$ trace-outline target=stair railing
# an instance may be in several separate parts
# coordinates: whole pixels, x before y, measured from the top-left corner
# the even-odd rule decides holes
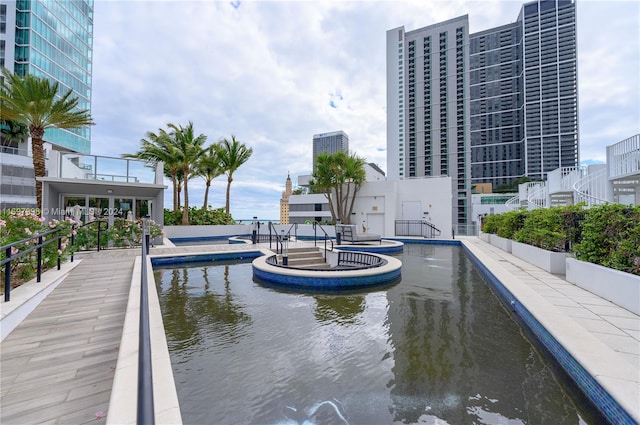
[[[325,263],[327,260],[327,241],[329,241],[331,245],[331,250],[333,251],[334,246],[333,241],[326,231],[319,222],[315,221],[313,222],[314,236],[314,246],[317,246],[317,238],[318,240],[317,232],[317,228],[321,228],[320,229],[324,234],[324,257]]]

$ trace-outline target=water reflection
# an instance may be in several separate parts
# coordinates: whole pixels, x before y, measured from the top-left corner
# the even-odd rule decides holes
[[[336,323],[345,325],[350,324],[356,324],[358,321],[358,316],[364,311],[366,306],[364,296],[358,295],[332,296],[322,295],[314,296],[316,302],[316,306],[314,314],[317,320],[324,323]]]
[[[157,282],[166,282],[165,274],[170,274],[169,285],[162,284],[159,289],[165,329],[172,343],[171,349],[180,350],[187,349],[200,343],[204,337],[211,333],[215,334],[226,343],[232,343],[246,334],[243,330],[251,321],[251,317],[243,311],[243,306],[235,302],[231,288],[230,275],[231,265],[227,264],[214,268],[208,266],[168,270],[164,269],[157,270],[155,278]]]
[[[264,287],[253,282],[250,263],[201,265],[173,270],[158,270],[156,276],[184,424],[411,424],[580,424],[584,422],[582,413],[555,380],[547,366],[479,276],[460,248],[447,246],[408,245],[399,257],[403,262],[403,281],[383,290],[342,295],[290,293]]]

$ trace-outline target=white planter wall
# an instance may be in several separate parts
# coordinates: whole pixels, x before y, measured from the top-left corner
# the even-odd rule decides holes
[[[571,258],[566,258],[566,280],[584,289],[636,314],[640,315],[640,276],[627,273]]]
[[[512,240],[505,238],[499,236],[495,234],[491,234],[490,241],[492,245],[497,247],[508,253],[512,253]]]
[[[513,255],[526,261],[550,273],[557,274],[566,274],[566,263],[567,253],[560,253],[544,250],[534,246],[514,241],[512,241],[511,246]]]

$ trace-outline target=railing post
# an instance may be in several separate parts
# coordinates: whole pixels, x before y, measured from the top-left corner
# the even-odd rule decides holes
[[[71,253],[70,262],[74,262],[75,238],[76,228],[77,224],[75,223],[73,223],[71,229],[72,229],[71,236]]]
[[[62,239],[59,235],[58,237],[58,241],[57,260],[57,270],[59,270],[61,269],[61,265],[62,247]]]
[[[37,259],[37,283],[41,282],[42,266],[42,249],[43,237],[39,236],[38,240]]]
[[[150,237],[149,224],[148,220],[150,219],[150,215],[146,215],[144,220],[143,221],[143,232],[146,245],[146,254],[149,254],[150,244]]]
[[[97,251],[99,252],[101,248],[101,233],[102,221],[98,221],[97,238]]]
[[[5,265],[5,284],[4,293],[5,291],[4,301],[6,302],[10,301],[11,274],[11,247],[7,247],[5,251],[6,258],[9,261]]]

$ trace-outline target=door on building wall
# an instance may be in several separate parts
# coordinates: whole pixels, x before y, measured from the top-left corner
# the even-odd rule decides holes
[[[402,220],[423,220],[422,210],[422,206],[420,201],[402,201]]]
[[[367,214],[367,232],[380,235],[384,235],[384,214]]]

